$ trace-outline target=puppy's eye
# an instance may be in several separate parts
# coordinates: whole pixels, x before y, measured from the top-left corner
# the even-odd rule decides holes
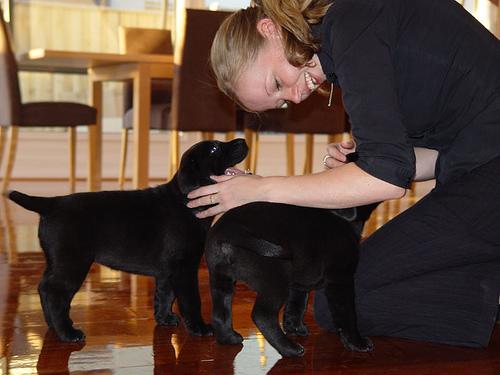
[[[210,150],[209,153],[212,154],[216,153],[217,152],[219,148],[218,145],[213,145]]]

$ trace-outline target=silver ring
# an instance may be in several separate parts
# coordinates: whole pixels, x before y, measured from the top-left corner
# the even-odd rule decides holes
[[[209,199],[211,204],[214,204],[213,197],[213,195],[209,195]]]
[[[323,165],[326,166],[327,166],[327,159],[331,158],[333,157],[329,155],[325,155],[323,159]]]

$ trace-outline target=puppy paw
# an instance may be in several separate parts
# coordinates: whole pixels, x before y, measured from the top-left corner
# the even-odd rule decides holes
[[[279,348],[276,347],[276,348],[280,354],[284,357],[298,357],[303,355],[305,350],[304,350],[303,346],[299,344],[292,341],[290,341],[289,344],[283,346]]]
[[[356,350],[354,351],[363,352],[369,352],[373,351],[374,347],[373,343],[371,339],[367,337],[361,337],[360,344],[356,345]]]
[[[57,334],[60,340],[64,342],[82,342],[84,341],[86,336],[85,336],[84,332],[78,329],[72,329],[74,328],[71,329],[64,332],[57,332]]]
[[[180,321],[180,319],[177,315],[173,313],[168,313],[170,314],[166,314],[163,316],[155,316],[156,323],[159,325],[170,326],[178,326]]]
[[[286,334],[296,336],[307,336],[309,333],[307,326],[302,322],[293,322],[288,320],[284,320],[283,328]]]
[[[337,330],[344,348],[350,351],[361,352],[371,352],[374,347],[373,343],[370,338],[366,337],[362,337],[358,335],[347,335],[343,330]]]
[[[224,332],[218,332],[216,335],[216,340],[219,344],[228,345],[234,345],[241,344],[243,341],[243,337],[237,332],[233,330],[234,331]]]
[[[188,331],[190,335],[197,336],[213,336],[214,332],[212,326],[208,324],[202,323],[192,324],[194,323],[185,322],[186,328]]]

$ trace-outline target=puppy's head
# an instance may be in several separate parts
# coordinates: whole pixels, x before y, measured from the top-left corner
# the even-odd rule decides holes
[[[185,152],[181,158],[180,167],[177,173],[177,178],[179,187],[182,193],[186,194],[198,187],[215,183],[209,177],[213,175],[220,175],[224,174],[226,169],[235,165],[242,161],[246,156],[249,151],[244,139],[239,138],[229,142],[211,141],[203,141],[194,145]]]

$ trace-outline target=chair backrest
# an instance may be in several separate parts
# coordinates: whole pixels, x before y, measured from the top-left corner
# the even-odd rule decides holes
[[[5,125],[10,125],[18,123],[20,115],[21,99],[17,70],[17,64],[11,45],[9,31],[5,22],[2,16],[3,13],[0,7],[0,126]]]
[[[340,89],[335,87],[332,100],[332,106],[328,108],[328,98],[315,92],[305,101],[297,105],[292,104],[289,109],[277,109],[264,112],[258,115],[252,114],[245,114],[243,118],[243,126],[256,130],[288,133],[307,134],[339,134],[350,130],[349,124],[342,101]]]
[[[119,26],[119,47],[120,53],[135,53],[158,54],[172,54],[173,52],[172,38],[171,31],[167,29],[162,29],[140,28]]]
[[[173,54],[173,48],[171,31],[167,29],[159,29],[128,27],[120,26],[118,31],[119,41],[119,53],[126,53],[163,54]],[[171,80],[153,80],[151,88],[151,104],[159,104],[170,103],[171,98],[172,84]],[[123,98],[124,113],[133,106],[133,86],[131,82],[126,82],[124,87]]]
[[[226,132],[235,130],[236,124],[236,105],[218,89],[209,64],[209,54],[212,42],[216,32],[221,23],[230,13],[228,12],[191,9],[186,9],[184,41],[175,42],[184,44],[177,46],[175,52],[181,55],[175,57],[175,61],[181,61],[180,65],[176,64],[174,68],[173,91],[170,127],[177,130],[190,131]]]

